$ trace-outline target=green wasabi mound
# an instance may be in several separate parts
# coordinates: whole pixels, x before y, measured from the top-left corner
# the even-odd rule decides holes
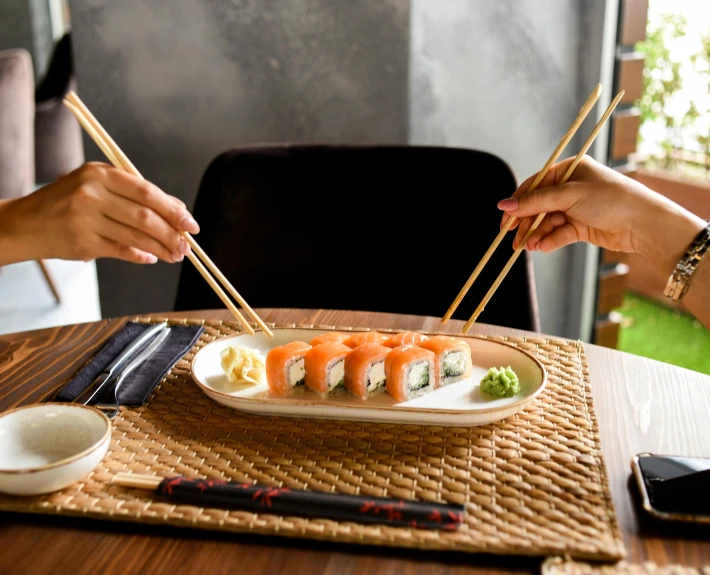
[[[518,377],[514,371],[508,366],[507,368],[499,367],[501,368],[492,367],[480,383],[480,388],[482,392],[498,397],[511,397],[520,392],[520,383]]]

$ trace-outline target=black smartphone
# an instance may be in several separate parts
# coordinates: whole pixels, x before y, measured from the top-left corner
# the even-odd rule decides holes
[[[644,509],[656,518],[665,520],[710,523],[710,458],[674,456],[643,453],[635,456],[632,460],[632,470],[640,490]]]

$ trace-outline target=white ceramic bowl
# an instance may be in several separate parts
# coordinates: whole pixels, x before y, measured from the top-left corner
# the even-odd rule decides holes
[[[95,408],[70,403],[47,403],[22,407],[0,414],[0,492],[16,495],[37,495],[60,490],[83,478],[96,468],[106,454],[111,436],[111,423],[105,415]]]

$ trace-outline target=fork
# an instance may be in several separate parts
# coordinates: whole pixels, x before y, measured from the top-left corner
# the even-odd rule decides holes
[[[158,334],[152,342],[132,361],[119,373],[113,389],[113,395],[114,399],[113,403],[97,403],[94,407],[106,413],[109,419],[113,419],[119,411],[118,393],[121,386],[130,373],[156,352],[156,351],[163,343],[170,333],[170,328],[166,325]]]

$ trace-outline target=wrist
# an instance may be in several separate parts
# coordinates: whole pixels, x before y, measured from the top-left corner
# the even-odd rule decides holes
[[[38,236],[32,232],[31,215],[26,208],[28,197],[8,200],[0,200],[0,266],[26,261],[41,259],[46,256],[42,252]]]
[[[651,213],[647,215],[643,224],[638,226],[637,244],[639,253],[652,262],[657,269],[666,277],[671,274],[696,237],[707,225],[706,221],[678,205],[663,201],[655,205]]]

